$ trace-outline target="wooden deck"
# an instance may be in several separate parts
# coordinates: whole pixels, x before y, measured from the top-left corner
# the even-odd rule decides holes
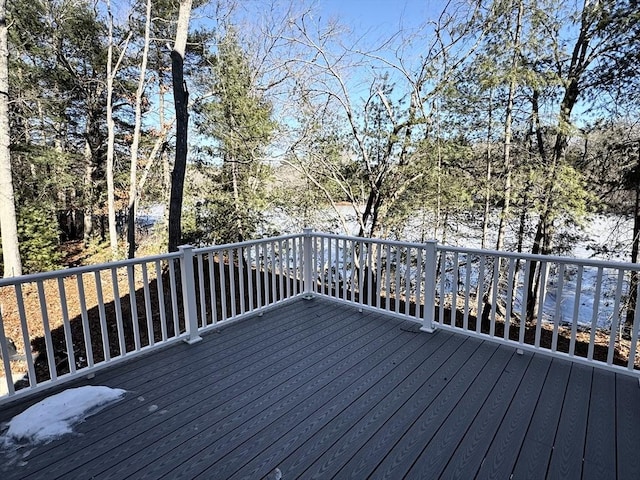
[[[237,479],[288,479],[379,478],[506,479],[537,478],[627,480],[640,479],[640,387],[636,379],[530,353],[519,355],[511,348],[443,331],[430,334],[419,332],[417,325],[319,299],[297,301],[206,335],[203,341],[194,345],[178,344],[99,372],[89,383],[127,389],[127,397],[76,426],[75,433],[48,444],[14,453],[0,452],[0,479],[151,479],[168,478]],[[6,421],[40,398],[35,397],[20,405],[10,405],[0,410],[0,421]]]

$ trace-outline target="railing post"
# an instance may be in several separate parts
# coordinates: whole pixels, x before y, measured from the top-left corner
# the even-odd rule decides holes
[[[436,328],[435,319],[435,293],[437,273],[437,240],[429,240],[425,242],[425,273],[424,271],[425,286],[423,316],[423,324],[420,330],[430,333],[434,332]]]
[[[183,245],[178,247],[181,254],[180,260],[181,264],[181,277],[182,286],[183,304],[185,319],[185,325],[188,336],[185,340],[186,343],[191,344],[196,343],[202,340],[198,331],[198,321],[195,288],[195,281],[193,263],[194,258],[192,245]]]
[[[312,277],[312,271],[313,267],[312,258],[312,247],[313,243],[312,232],[313,232],[311,228],[303,228],[303,262],[302,266],[303,276],[303,298],[309,300],[313,298]]]

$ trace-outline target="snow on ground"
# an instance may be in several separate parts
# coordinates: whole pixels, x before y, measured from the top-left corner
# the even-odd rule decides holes
[[[72,388],[46,398],[30,407],[20,414],[15,416],[8,424],[2,426],[3,433],[0,437],[0,447],[10,448],[16,445],[32,444],[49,442],[73,431],[73,427],[109,404],[122,398],[127,391],[120,389],[114,389],[103,386],[83,386],[76,388]]]
[[[553,321],[556,317],[560,323],[571,324],[574,320],[584,326],[594,325],[600,328],[609,328],[615,315],[618,269],[609,267],[585,266],[580,270],[575,266],[568,264],[562,269],[562,283],[558,277],[560,273],[558,265],[551,265],[547,278],[546,292],[543,305],[543,319]],[[577,258],[602,260],[629,261],[633,224],[630,219],[613,215],[592,215],[582,229],[575,225],[571,226],[564,232],[572,248],[556,253]],[[449,225],[446,242],[440,244],[472,248],[481,248],[481,219],[470,215],[461,215],[454,224]],[[332,244],[330,249],[325,246],[324,250],[319,252],[317,260],[322,265],[330,258],[337,266],[331,269],[332,282],[338,282],[343,275],[348,279],[352,274],[349,257],[350,252],[345,253],[339,245]],[[467,255],[459,254],[458,279],[453,278],[453,264],[446,269],[444,294],[450,295],[455,284],[460,286],[466,275]],[[408,226],[400,239],[419,243],[423,234],[417,218],[413,225]],[[519,313],[522,308],[523,276],[519,275],[519,283],[515,287],[513,308]],[[471,255],[470,285],[477,285],[479,276],[477,255]],[[506,246],[512,249],[516,243],[516,230],[507,229]],[[489,231],[489,246],[495,245],[496,228]],[[490,265],[485,267],[485,282],[490,279]],[[628,278],[622,282],[622,292],[628,292]],[[404,278],[403,265],[399,265],[400,277]],[[580,284],[578,303],[575,295]],[[452,255],[447,255],[447,262],[452,262]],[[440,293],[440,279],[436,289]],[[532,245],[525,245],[526,252]],[[582,275],[578,282],[578,271]]]
[[[160,222],[163,218],[165,209],[164,205],[156,204],[138,209],[136,217],[136,223],[142,228],[149,228]]]

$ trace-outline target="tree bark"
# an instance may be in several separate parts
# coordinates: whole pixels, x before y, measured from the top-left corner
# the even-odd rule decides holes
[[[485,249],[487,244],[488,229],[489,223],[490,209],[492,193],[491,181],[492,177],[492,134],[493,112],[493,87],[491,87],[489,92],[488,115],[487,140],[487,145],[485,154],[486,164],[485,162],[486,168],[485,180],[486,182],[482,228],[481,249]]]
[[[170,196],[171,184],[171,168],[169,158],[167,151],[166,145],[163,145],[160,154],[160,159],[162,166],[162,197],[164,209],[162,221],[162,232],[168,231],[168,217]],[[168,86],[164,85],[162,73],[159,68],[158,71],[158,104],[159,124],[165,129],[165,92],[168,91]],[[159,61],[157,65],[161,65]]]
[[[180,4],[174,49],[171,53],[174,102],[176,113],[176,137],[175,160],[172,178],[169,212],[168,247],[170,252],[177,251],[181,238],[181,221],[182,205],[187,156],[188,117],[187,107],[188,101],[188,92],[184,78],[183,66],[192,0],[181,0]]]
[[[238,242],[244,241],[244,224],[241,212],[240,210],[241,206],[240,202],[239,179],[239,167],[238,162],[233,161],[231,166],[232,180],[233,195],[235,220],[237,231],[237,238]]]
[[[111,70],[112,52],[112,44],[110,41],[107,64],[107,122],[108,136],[107,147],[106,170],[107,192],[108,216],[108,225],[111,254],[113,259],[117,259],[118,247],[116,222],[115,199],[114,168],[114,158],[115,126],[113,116],[113,105],[112,101],[113,85],[113,79]]]
[[[8,53],[6,15],[6,0],[0,0],[0,233],[2,241],[3,273],[4,278],[22,275],[22,268],[17,230],[17,224],[14,192],[12,179],[10,154],[9,114]]]
[[[84,206],[84,222],[83,239],[85,247],[88,246],[93,234],[93,214],[94,192],[93,178],[95,168],[93,158],[93,154],[89,140],[91,133],[91,120],[87,120],[86,135],[84,151],[85,173]]]

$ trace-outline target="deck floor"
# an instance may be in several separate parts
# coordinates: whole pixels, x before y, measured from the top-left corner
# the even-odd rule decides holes
[[[156,479],[163,478],[242,479],[357,479],[376,478],[399,479],[525,479],[640,479],[640,387],[637,379],[531,353],[520,355],[512,348],[444,331],[428,334],[419,332],[416,324],[319,299],[296,301],[208,334],[197,345],[177,344],[101,371],[86,383],[127,389],[127,396],[76,426],[74,433],[48,444],[14,452],[0,451],[0,479]],[[0,422],[6,421],[40,398],[0,408]]]

